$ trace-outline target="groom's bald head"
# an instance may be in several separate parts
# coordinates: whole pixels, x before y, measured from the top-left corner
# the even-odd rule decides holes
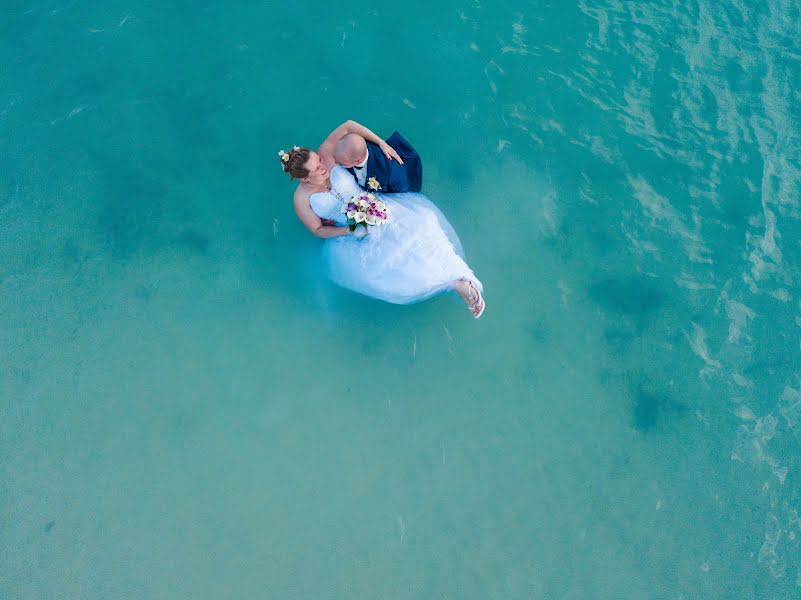
[[[336,162],[347,168],[349,168],[360,163],[365,157],[367,153],[367,148],[366,141],[359,134],[349,133],[342,137],[337,143],[335,149],[335,158]]]

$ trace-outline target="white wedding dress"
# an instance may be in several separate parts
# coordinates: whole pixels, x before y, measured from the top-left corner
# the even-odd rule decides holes
[[[469,279],[483,292],[482,285],[465,261],[458,236],[439,209],[421,193],[376,194],[388,207],[390,212],[386,225],[370,228],[369,234],[362,239],[351,236],[343,236],[326,240],[323,247],[323,261],[329,276],[335,283],[347,289],[391,303],[404,304],[414,303],[453,289],[453,282],[459,279]],[[331,192],[314,193],[310,198],[311,207],[319,217],[336,221],[338,225],[346,225],[346,216],[340,212],[343,202],[362,192],[354,178],[343,167],[335,166],[331,171]]]

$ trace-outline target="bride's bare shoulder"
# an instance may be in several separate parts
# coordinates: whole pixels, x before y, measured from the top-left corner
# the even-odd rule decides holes
[[[311,206],[310,199],[312,192],[310,187],[301,183],[298,186],[295,191],[293,199],[293,205],[295,213],[302,219],[313,213]]]

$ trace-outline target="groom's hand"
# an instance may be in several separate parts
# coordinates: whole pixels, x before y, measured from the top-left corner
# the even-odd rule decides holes
[[[397,160],[399,164],[404,165],[403,161],[397,153],[390,145],[383,141],[380,145],[381,149],[385,155],[389,160]]]

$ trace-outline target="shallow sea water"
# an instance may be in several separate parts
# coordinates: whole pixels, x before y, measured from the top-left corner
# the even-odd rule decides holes
[[[801,108],[801,6],[789,0],[380,3],[162,3],[6,2],[0,10],[0,553],[0,599],[197,598],[688,599],[801,597],[801,286]],[[425,164],[425,191],[449,216],[486,291],[488,309],[476,323],[453,296],[405,307],[383,304],[334,288],[318,272],[319,243],[297,223],[291,208],[292,187],[277,165],[276,151],[294,144],[313,145],[349,117],[387,136],[398,128],[419,148]]]

